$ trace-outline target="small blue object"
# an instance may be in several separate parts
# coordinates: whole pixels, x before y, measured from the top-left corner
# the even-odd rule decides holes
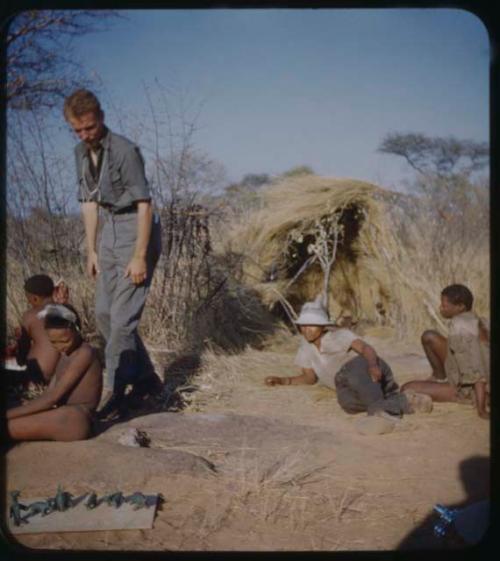
[[[438,504],[433,508],[439,515],[440,519],[434,526],[434,534],[438,537],[442,538],[448,533],[449,527],[454,521],[457,515],[458,511],[457,509],[451,509],[443,506],[443,505]]]

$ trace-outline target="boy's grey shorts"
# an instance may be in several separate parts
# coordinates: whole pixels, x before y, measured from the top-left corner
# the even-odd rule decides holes
[[[367,412],[372,414],[378,411],[385,411],[390,414],[399,416],[404,413],[410,412],[409,404],[405,395],[401,394],[390,367],[382,358],[377,359],[382,372],[382,378],[380,382],[374,382],[370,376],[366,359],[360,355],[344,364],[335,376],[335,383],[338,401],[343,410],[349,413]]]

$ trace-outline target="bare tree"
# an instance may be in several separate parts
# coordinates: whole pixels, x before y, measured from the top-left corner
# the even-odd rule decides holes
[[[338,247],[344,235],[344,225],[341,221],[345,207],[330,209],[325,214],[308,225],[301,224],[289,232],[286,246],[288,251],[294,252],[302,244],[307,241],[307,251],[308,257],[294,276],[287,284],[287,288],[293,284],[302,274],[316,262],[320,265],[323,275],[323,289],[321,295],[321,302],[328,311],[329,303],[329,287],[331,272],[337,256]]]
[[[68,159],[53,142],[54,137],[48,114],[38,110],[34,111],[11,112],[9,116],[9,127],[7,161],[7,176],[8,194],[6,198],[7,215],[6,244],[7,325],[12,329],[25,307],[23,283],[28,276],[39,273],[49,274],[55,282],[62,277],[70,288],[71,300],[79,310],[83,325],[88,334],[96,331],[92,304],[94,287],[92,283],[85,282],[83,251],[84,234],[75,199],[76,190],[67,187],[75,184],[73,166],[68,164]]]
[[[212,259],[212,219],[219,211],[216,205],[205,204],[213,192],[220,188],[225,180],[225,173],[222,165],[197,148],[195,141],[202,104],[193,100],[184,92],[179,92],[172,87],[166,88],[157,81],[153,86],[144,86],[149,111],[143,115],[132,136],[141,146],[149,162],[148,175],[156,206],[162,222],[162,254],[156,270],[151,293],[151,300],[157,302],[154,308],[146,308],[146,327],[152,315],[150,337],[175,342],[185,340],[196,310],[208,299],[215,300],[217,291],[225,285],[219,274],[215,274]]]
[[[5,41],[7,74],[6,95],[9,109],[33,109],[39,107],[53,107],[74,88],[88,85],[89,80],[82,77],[82,67],[75,57],[72,42],[74,38],[87,34],[105,30],[111,17],[118,17],[117,13],[107,10],[27,10],[13,17],[8,28]]]

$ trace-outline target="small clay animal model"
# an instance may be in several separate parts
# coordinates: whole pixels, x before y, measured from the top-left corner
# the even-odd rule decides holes
[[[55,506],[57,510],[61,512],[65,511],[73,506],[72,501],[72,495],[66,492],[62,489],[61,485],[58,485],[57,492],[55,498]]]
[[[42,517],[52,512],[51,504],[50,506],[48,499],[43,501],[36,501],[28,505],[27,512],[24,517],[24,521],[33,516],[40,513]]]
[[[27,510],[27,507],[23,504],[18,502],[18,498],[20,495],[20,491],[14,490],[9,493],[11,501],[9,509],[9,517],[13,519],[14,526],[19,526],[24,521],[21,516],[21,510]]]
[[[113,506],[116,508],[118,508],[123,504],[124,500],[123,493],[119,491],[112,493],[102,499],[105,500],[109,506]]]
[[[56,501],[55,497],[52,497],[47,499],[47,503],[49,508],[50,508],[50,512],[56,510]]]
[[[85,503],[86,508],[90,510],[96,508],[100,503],[101,502],[97,500],[97,494],[94,492],[92,492]]]
[[[125,502],[135,505],[133,510],[137,510],[145,507],[149,507],[148,501],[146,496],[140,492],[136,492],[124,498]]]

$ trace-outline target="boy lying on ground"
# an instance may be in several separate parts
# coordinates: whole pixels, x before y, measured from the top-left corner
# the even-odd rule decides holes
[[[472,312],[473,296],[469,289],[463,285],[454,284],[446,287],[441,293],[441,301],[440,312],[443,317],[450,320],[448,339],[432,329],[425,331],[422,336],[423,347],[433,370],[433,374],[430,379],[421,381],[411,381],[403,385],[402,390],[410,390],[429,395],[435,402],[454,402],[475,404],[479,417],[486,419],[490,417],[486,407],[489,400],[489,380],[490,376],[489,361],[489,331],[484,321]]]
[[[302,369],[302,374],[292,377],[281,377],[271,376],[264,379],[268,386],[281,385],[314,384],[319,380],[322,384],[336,389],[338,403],[346,413],[357,413],[365,411],[370,415],[380,415],[385,413],[399,418],[405,413],[413,413],[417,411],[428,412],[432,410],[432,402],[427,396],[409,392],[401,393],[388,364],[378,356],[373,348],[348,329],[334,326],[323,307],[317,302],[305,303],[298,318],[295,322],[299,327],[303,338],[294,363]],[[359,356],[353,357],[349,350],[354,351]]]
[[[47,306],[40,312],[49,340],[61,357],[54,375],[46,391],[39,397],[23,405],[9,409],[6,411],[8,437],[12,440],[49,440],[70,441],[86,439],[91,435],[92,418],[100,400],[102,389],[102,370],[95,349],[83,341],[80,331],[80,321],[74,308],[67,304],[52,304]]]

